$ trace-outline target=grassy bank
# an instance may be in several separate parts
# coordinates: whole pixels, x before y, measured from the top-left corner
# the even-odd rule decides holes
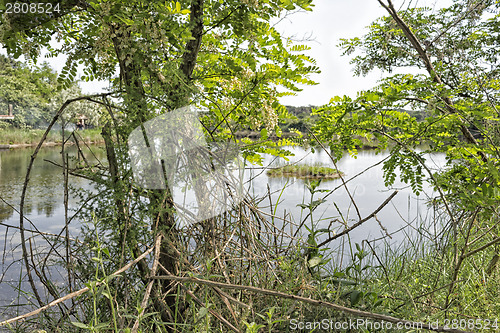
[[[381,308],[397,317],[442,326],[446,324],[451,328],[459,329],[463,331],[482,332],[496,331],[500,330],[500,320],[498,316],[500,309],[499,293],[500,285],[498,262],[498,255],[493,247],[489,247],[476,256],[465,258],[467,253],[456,260],[452,242],[441,248],[420,242],[419,246],[407,244],[398,254],[387,247],[387,257],[378,263],[377,269],[371,269],[373,275],[365,279],[357,288],[363,293],[361,304],[370,302],[369,296],[373,293],[379,296],[383,301]],[[464,239],[457,240],[459,250],[465,246]],[[485,240],[480,243],[484,245],[489,242]]]
[[[22,144],[35,145],[40,141],[46,129],[27,129],[8,128],[0,130],[0,145],[9,145]],[[80,141],[81,140],[91,142],[102,142],[101,130],[97,128],[98,129],[89,129],[77,131],[75,132]],[[61,131],[54,131],[49,132],[48,136],[45,142],[50,143],[62,143]],[[68,130],[65,135],[72,134]]]
[[[282,167],[273,169],[267,171],[267,175],[270,177],[292,177],[304,179],[335,179],[340,177],[342,173],[335,169],[319,165],[287,165]]]

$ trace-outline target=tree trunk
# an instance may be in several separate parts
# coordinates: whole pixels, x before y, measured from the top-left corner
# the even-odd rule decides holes
[[[159,263],[173,275],[178,275],[179,269],[179,246],[178,235],[175,226],[173,199],[168,186],[163,190],[155,190],[149,191],[150,213],[152,220],[152,229],[155,234],[159,232],[164,233],[160,249]],[[125,102],[130,112],[128,116],[132,121],[132,126],[137,127],[147,120],[147,106],[144,88],[141,77],[141,68],[131,59],[126,49],[122,48],[121,38],[130,38],[128,34],[117,35],[112,39],[120,68],[120,79],[126,91]],[[204,0],[193,0],[191,4],[190,24],[192,37],[187,43],[179,70],[184,74],[186,84],[190,81],[196,62],[200,47],[203,34],[203,8]],[[162,280],[161,284],[156,291],[156,295],[167,294],[165,300],[171,312],[175,313],[176,301],[175,290],[170,289],[171,283],[167,280]],[[189,102],[189,96],[181,95],[175,88],[168,92],[172,100],[172,105],[179,107]],[[143,128],[144,138],[149,148],[149,141]],[[164,183],[168,184],[166,178]],[[144,275],[145,271],[140,273]]]

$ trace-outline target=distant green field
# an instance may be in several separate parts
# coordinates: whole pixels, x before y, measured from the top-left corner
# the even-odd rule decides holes
[[[25,144],[35,144],[39,142],[45,131],[45,129],[26,129],[6,128],[0,130],[0,145]],[[101,129],[87,129],[75,132],[80,140],[95,142],[102,142]],[[49,132],[48,136],[45,142],[60,143],[62,142],[61,131],[54,130],[54,131]],[[72,132],[68,131],[64,134],[67,136]]]

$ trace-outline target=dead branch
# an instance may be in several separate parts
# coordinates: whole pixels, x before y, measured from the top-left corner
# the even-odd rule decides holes
[[[71,103],[82,100],[87,100],[94,96],[103,96],[116,94],[114,92],[113,92],[89,96],[82,96],[68,100],[61,106],[44,133],[34,152],[31,157],[26,173],[21,196],[19,212],[20,218],[19,226],[21,239],[21,244],[24,262],[27,272],[28,280],[39,305],[42,306],[43,303],[37,289],[31,273],[31,268],[28,259],[28,252],[26,246],[26,241],[24,223],[24,208],[27,190],[31,172],[34,162],[38,153],[52,128],[63,112]]]
[[[78,296],[90,290],[89,287],[86,287],[72,293],[68,294],[49,303],[33,311],[26,314],[22,315],[0,322],[0,326],[4,326],[15,322],[24,320],[29,317],[36,315],[47,309],[52,307],[60,303]],[[118,276],[143,259],[155,249],[155,246],[153,246],[139,256],[128,264],[119,269],[110,275],[110,277],[116,277]],[[96,285],[97,286],[103,283],[101,282],[97,282]]]
[[[356,223],[354,224],[350,227],[345,229],[341,232],[329,238],[318,245],[318,249],[319,248],[323,246],[337,238],[338,238],[350,232],[359,226],[372,218],[383,208],[387,205],[398,192],[396,189],[377,209],[376,209],[369,215],[365,218],[360,220]]]
[[[411,321],[381,314],[358,310],[346,307],[333,303],[316,300],[309,298],[261,288],[251,286],[230,284],[195,278],[196,277],[183,277],[171,275],[167,276],[156,276],[152,278],[159,279],[170,280],[182,282],[188,282],[206,285],[208,286],[240,290],[278,297],[306,303],[316,306],[328,307],[354,316],[368,318],[385,321],[393,323],[401,323],[410,325],[413,327],[420,327],[427,330],[438,332],[471,333],[471,332],[464,331],[451,328],[439,327],[433,327],[432,325],[424,323]]]

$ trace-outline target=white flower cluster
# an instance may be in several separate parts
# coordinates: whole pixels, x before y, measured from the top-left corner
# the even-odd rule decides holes
[[[258,8],[259,4],[258,0],[241,0],[242,3],[250,7],[254,8]]]
[[[277,91],[276,88],[268,89],[268,93],[261,95],[258,102],[248,100],[241,103],[240,108],[248,110],[248,121],[253,129],[257,129],[264,125],[268,131],[274,130],[278,123],[278,115],[273,105],[276,100]],[[221,107],[224,112],[229,112],[237,104],[241,102],[231,95],[233,91],[247,91],[253,88],[252,80],[255,78],[255,73],[250,67],[246,67],[236,76],[234,76],[229,79],[221,79],[220,84],[223,94],[221,97]]]
[[[263,118],[265,121],[265,125],[267,130],[269,131],[273,129],[277,126],[278,122],[278,116],[275,109],[272,106],[272,100],[268,99],[264,99],[262,104],[261,111]]]

